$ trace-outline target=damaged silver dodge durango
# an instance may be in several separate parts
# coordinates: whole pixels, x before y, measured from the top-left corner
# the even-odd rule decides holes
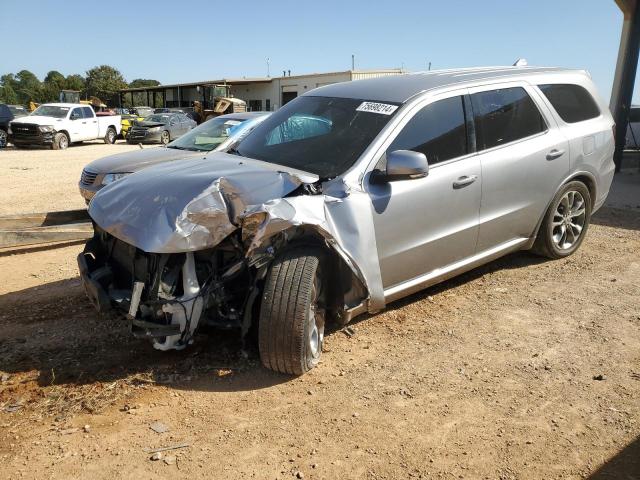
[[[583,241],[592,213],[604,203],[613,177],[613,120],[586,72],[547,68],[498,67],[430,72],[335,84],[313,90],[283,106],[230,151],[149,168],[107,186],[96,195],[88,208],[96,232],[77,259],[86,293],[98,309],[126,313],[135,334],[150,338],[157,350],[180,349],[191,343],[197,329],[205,325],[237,329],[244,337],[253,325],[257,330],[260,356],[266,368],[298,375],[315,366],[320,358],[326,321],[345,325],[357,314],[382,310],[387,303],[516,250],[531,249],[552,259],[571,255]]]

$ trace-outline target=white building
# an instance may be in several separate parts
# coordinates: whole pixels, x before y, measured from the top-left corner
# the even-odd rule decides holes
[[[161,107],[193,107],[193,101],[198,100],[205,103],[205,108],[212,108],[208,100],[211,96],[213,88],[217,85],[229,85],[231,95],[246,101],[248,111],[273,111],[299,95],[318,87],[334,83],[401,74],[405,72],[401,69],[384,69],[382,70],[351,70],[347,71],[276,77],[248,78],[226,78],[209,81],[124,89],[120,91],[120,101],[121,105]]]

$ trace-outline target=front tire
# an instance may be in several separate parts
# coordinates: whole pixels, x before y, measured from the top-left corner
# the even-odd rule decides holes
[[[273,262],[267,276],[263,292],[258,330],[260,358],[265,367],[278,372],[293,375],[301,375],[317,365],[321,355],[324,336],[325,311],[322,307],[322,287],[320,267],[322,252],[315,249],[304,251],[297,249],[288,252]]]
[[[5,148],[7,145],[8,136],[6,131],[2,129],[0,129],[0,148]]]
[[[161,142],[163,145],[167,145],[170,141],[170,136],[169,132],[165,130],[165,131],[162,132],[161,137]]]
[[[581,181],[573,181],[568,183],[556,194],[546,213],[534,244],[533,251],[538,254],[553,259],[558,259],[566,257],[574,253],[580,246],[584,239],[590,222],[592,205],[591,195],[587,187]]]
[[[109,127],[106,132],[104,139],[104,143],[107,144],[114,144],[116,140],[117,134],[116,130],[112,127]]]
[[[69,138],[63,133],[57,133],[54,137],[52,145],[52,149],[55,150],[63,150],[68,148],[69,144]]]

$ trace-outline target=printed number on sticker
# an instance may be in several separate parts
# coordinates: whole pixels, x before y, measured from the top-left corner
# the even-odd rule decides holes
[[[358,111],[368,112],[381,114],[386,115],[391,115],[399,106],[387,104],[372,102],[364,102],[355,109]]]

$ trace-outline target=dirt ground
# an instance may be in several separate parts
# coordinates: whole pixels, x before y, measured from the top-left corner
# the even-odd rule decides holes
[[[46,148],[25,150],[12,148],[0,149],[0,215],[74,209],[82,208],[86,205],[78,192],[78,183],[83,167],[91,161],[104,156],[139,149],[137,145],[130,145],[121,140],[112,145],[107,145],[100,140],[70,146],[67,150],[53,150]]]
[[[147,342],[131,338],[123,321],[98,316],[81,291],[74,261],[81,244],[0,252],[0,478],[119,478],[394,479],[405,478],[482,479],[639,479],[640,471],[640,210],[604,208],[597,214],[581,249],[572,258],[548,262],[524,252],[509,256],[392,305],[380,314],[357,319],[349,333],[339,330],[328,335],[321,365],[305,376],[295,379],[262,369],[253,344],[243,353],[236,335],[211,331],[185,352],[155,352]],[[0,152],[0,205],[4,212],[81,207],[75,185],[82,165],[96,156],[128,147],[92,145],[70,148],[69,157],[51,157],[52,172],[25,152]],[[45,193],[32,185],[46,171],[60,183]],[[160,460],[152,461],[150,449],[183,446],[163,452]],[[24,165],[34,170],[15,170],[12,166]],[[30,195],[16,185],[30,186]]]

